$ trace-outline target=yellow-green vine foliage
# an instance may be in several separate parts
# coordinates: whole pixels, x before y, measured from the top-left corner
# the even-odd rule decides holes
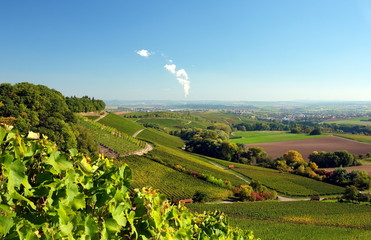
[[[58,151],[57,146],[46,138],[38,139],[26,139],[15,131],[0,127],[0,239],[7,239],[254,239],[252,233],[234,229],[228,226],[225,215],[220,212],[198,214],[191,212],[182,205],[171,205],[164,196],[149,188],[130,190],[131,171],[126,164],[116,168],[112,160],[100,156],[89,158],[72,149],[68,153]],[[35,138],[36,134],[30,134]]]

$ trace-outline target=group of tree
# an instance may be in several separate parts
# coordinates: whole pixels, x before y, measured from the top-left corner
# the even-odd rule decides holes
[[[257,159],[256,164],[266,167],[273,168],[278,170],[303,176],[341,186],[355,186],[359,189],[369,189],[371,185],[371,178],[366,171],[358,170],[353,170],[352,172],[348,173],[346,169],[341,167],[343,163],[348,163],[355,161],[353,155],[346,151],[331,152],[330,155],[337,156],[337,162],[338,164],[333,167],[339,167],[332,171],[323,170],[318,168],[320,167],[316,161],[305,161],[303,157],[299,152],[292,150],[286,152],[283,156],[273,160],[270,159],[262,147],[251,147],[246,151],[262,157],[249,157],[245,155],[248,159]],[[319,154],[318,152],[314,152],[313,155]]]
[[[6,120],[13,119],[12,123],[23,135],[30,131],[37,132],[46,135],[58,144],[61,149],[77,148],[82,149],[87,145],[86,149],[96,149],[96,146],[90,146],[89,133],[83,129],[77,127],[77,119],[67,102],[65,97],[59,92],[42,85],[36,85],[29,83],[19,83],[13,85],[6,83],[0,84],[0,113],[1,119]],[[92,99],[84,97],[81,101],[93,103]],[[95,103],[99,103],[99,109],[105,106],[98,100],[94,100]],[[3,123],[7,124],[9,122],[5,121]]]
[[[249,185],[242,185],[233,189],[234,195],[241,201],[254,201],[271,200],[275,200],[278,196],[277,192],[273,190],[271,191],[266,187],[263,185],[258,181],[253,180]]]
[[[355,159],[354,155],[345,150],[341,150],[343,151],[327,152],[319,152],[315,151],[311,154],[309,156],[309,160],[315,163],[321,168],[331,168],[338,167],[343,166],[341,167],[353,166],[362,165]]]
[[[66,102],[69,108],[72,112],[89,112],[100,111],[105,109],[105,104],[103,100],[99,100],[86,96],[80,97],[82,98],[77,97],[73,96],[75,97],[66,97]]]
[[[185,147],[187,151],[196,153],[229,161],[236,162],[241,162],[243,158],[246,148],[244,144],[237,144],[229,141],[229,133],[231,130],[229,126],[226,127],[225,124],[216,124],[207,128],[209,129],[193,128],[183,129],[179,131],[174,131],[170,133],[180,137],[186,142]]]
[[[165,197],[150,188],[136,189],[131,189],[131,170],[125,163],[118,164],[101,156],[88,157],[73,148],[67,152],[59,151],[55,144],[45,138],[30,140],[26,140],[18,133],[0,126],[0,223],[0,239],[106,239],[214,239],[255,239],[252,232],[239,230],[229,226],[225,215],[219,211],[211,213],[193,213],[182,205],[171,205]],[[35,137],[32,133],[28,137]]]
[[[371,194],[369,193],[363,193],[358,191],[357,187],[353,186],[347,186],[345,190],[343,195],[342,196],[339,200],[341,202],[345,201],[356,202],[371,202]]]

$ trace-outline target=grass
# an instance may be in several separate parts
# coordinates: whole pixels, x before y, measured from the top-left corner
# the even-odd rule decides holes
[[[105,125],[110,126],[117,129],[118,130],[127,134],[132,135],[137,131],[142,129],[145,128],[141,125],[133,121],[117,115],[111,113],[99,121],[101,123]]]
[[[345,124],[360,125],[371,126],[371,121],[366,121],[371,119],[371,117],[358,117],[356,118],[352,118],[352,119],[336,121],[326,122],[327,123]]]
[[[148,123],[152,124],[156,124],[160,126],[161,128],[170,129],[170,130],[188,127],[187,125],[193,121],[184,120],[180,119],[165,119],[151,118],[147,118],[145,119],[141,119],[136,122],[143,124],[148,124]]]
[[[95,120],[99,118],[101,116],[84,116],[87,118],[94,121]]]
[[[277,170],[260,167],[241,164],[220,160],[214,160],[219,164],[225,166],[232,164],[236,167],[233,170],[251,179],[258,180],[264,185],[271,189],[275,190],[280,193],[285,195],[302,197],[316,195],[326,195],[339,194],[343,192],[344,188],[312,179],[293,174],[281,172]]]
[[[298,134],[294,134],[283,131],[240,131],[232,133],[234,137],[242,137],[240,138],[236,138],[229,140],[236,143],[246,143],[244,144],[253,143],[277,142],[285,141],[316,138],[325,137],[327,136],[325,135],[318,135]]]
[[[364,135],[350,134],[334,134],[337,136],[348,139],[357,141],[366,143],[371,144],[371,136]]]
[[[176,200],[192,198],[196,191],[201,191],[207,194],[210,199],[213,200],[227,199],[232,193],[231,191],[225,188],[222,188],[207,182],[165,166],[152,160],[145,156],[140,157],[138,156],[127,156],[121,160],[129,165],[133,172],[133,181],[132,186],[135,188],[140,188],[148,186],[158,189],[170,200]]]
[[[255,236],[265,239],[370,239],[371,235],[371,223],[369,220],[371,217],[371,207],[366,205],[339,203],[329,203],[313,201],[279,202],[270,201],[272,202],[254,202],[223,204],[192,204],[187,206],[194,211],[213,211],[218,209],[224,212],[230,216],[230,223],[234,226],[244,229],[254,231]]]

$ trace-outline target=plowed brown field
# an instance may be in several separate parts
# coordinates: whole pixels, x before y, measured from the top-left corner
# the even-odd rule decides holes
[[[304,159],[308,160],[308,156],[314,151],[321,151],[332,152],[340,150],[346,150],[353,154],[365,154],[371,152],[371,145],[369,144],[359,142],[338,137],[329,137],[311,139],[307,139],[290,141],[275,142],[267,143],[261,143],[245,144],[249,147],[256,146],[263,147],[272,159],[283,156],[283,154],[290,150],[295,150],[299,152],[303,155]]]

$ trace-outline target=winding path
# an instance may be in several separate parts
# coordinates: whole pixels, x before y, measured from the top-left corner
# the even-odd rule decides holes
[[[137,131],[132,135],[132,137],[136,137],[144,130],[146,129],[142,129]]]
[[[105,111],[103,115],[101,115],[96,119],[93,121],[98,122],[99,121],[108,115],[108,112]]]

